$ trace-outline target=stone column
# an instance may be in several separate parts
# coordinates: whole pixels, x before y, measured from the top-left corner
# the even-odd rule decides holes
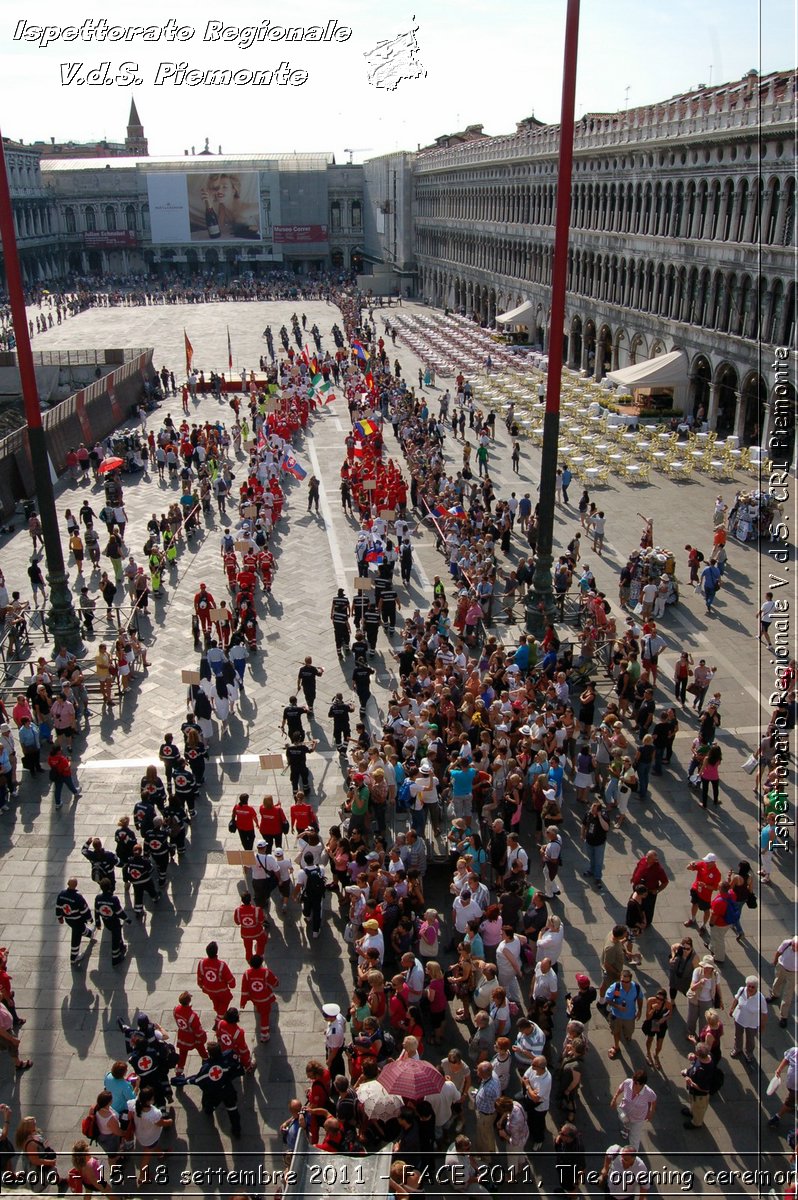
[[[716,429],[719,404],[719,397],[720,389],[719,384],[712,382],[709,388],[709,404],[707,414],[707,422],[708,428],[711,432]]]

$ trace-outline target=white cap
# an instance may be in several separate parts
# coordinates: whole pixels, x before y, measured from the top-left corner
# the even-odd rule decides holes
[[[324,1017],[333,1019],[339,1016],[341,1012],[341,1009],[339,1005],[335,1003],[328,1003],[323,1005],[322,1012]]]
[[[709,853],[704,856],[703,861],[710,863],[714,863],[718,860],[714,853]]]
[[[280,847],[278,847],[273,850],[273,856],[277,858],[283,858],[285,851]]]

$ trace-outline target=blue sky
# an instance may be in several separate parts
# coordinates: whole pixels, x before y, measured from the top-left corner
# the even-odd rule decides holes
[[[157,3],[82,5],[70,0],[43,0],[36,6],[4,4],[0,27],[0,109],[3,135],[23,139],[122,140],[131,96],[135,96],[152,154],[178,154],[209,139],[211,148],[227,152],[332,150],[342,162],[346,146],[355,149],[354,161],[396,149],[413,149],[444,133],[477,122],[489,133],[509,132],[529,114],[551,123],[559,120],[565,0],[429,0],[378,7],[363,0],[267,6],[244,0],[230,6],[180,0],[170,7]],[[576,113],[618,110],[629,105],[649,104],[705,83],[736,80],[752,67],[764,73],[792,68],[796,61],[796,15],[793,0],[705,0],[701,5],[683,0],[653,5],[634,0],[588,0],[582,4]],[[18,21],[64,26],[103,16],[114,25],[162,24],[170,18],[196,31],[189,43],[116,44],[56,43],[46,48],[12,39]],[[261,43],[249,49],[203,41],[207,21],[219,18],[235,26],[256,25],[267,17],[273,25],[324,24],[333,19],[352,28],[352,38],[342,43]],[[307,83],[297,87],[154,86],[159,63],[181,61],[196,69],[276,69],[283,60],[308,73]],[[365,55],[377,43],[407,30],[417,23],[419,55],[427,73],[388,92],[369,86]],[[93,65],[136,61],[143,84],[134,87],[61,85],[61,63]]]

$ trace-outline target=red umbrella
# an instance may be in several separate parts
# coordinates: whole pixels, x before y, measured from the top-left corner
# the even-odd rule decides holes
[[[126,461],[118,457],[106,457],[98,468],[98,474],[102,474],[123,467]]]
[[[401,1058],[387,1064],[377,1078],[387,1092],[412,1100],[418,1100],[428,1095],[441,1093],[445,1078],[433,1065],[421,1059]]]

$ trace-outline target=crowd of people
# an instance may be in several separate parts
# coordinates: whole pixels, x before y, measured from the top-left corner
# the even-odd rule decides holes
[[[289,682],[281,726],[293,803],[238,796],[228,822],[246,857],[247,887],[229,925],[242,935],[243,973],[214,940],[197,966],[196,985],[214,1011],[211,1029],[186,989],[173,998],[175,1036],[143,1014],[124,1027],[127,1057],[111,1065],[72,1157],[84,1187],[113,1192],[113,1165],[135,1150],[141,1182],[159,1180],[148,1163],[178,1115],[173,1089],[199,1086],[206,1114],[225,1107],[233,1136],[241,1137],[238,1079],[257,1069],[240,1011],[252,1000],[261,1044],[279,1031],[279,979],[267,960],[273,921],[291,938],[296,904],[307,951],[336,925],[350,956],[352,987],[348,1004],[324,1001],[325,1032],[280,1131],[288,1154],[301,1136],[323,1151],[356,1155],[389,1146],[394,1195],[423,1195],[429,1154],[442,1153],[451,1190],[488,1195],[502,1181],[524,1185],[541,1150],[552,1150],[560,1187],[576,1196],[585,1173],[585,1093],[594,1097],[606,1132],[618,1128],[600,1172],[612,1195],[642,1195],[647,1189],[640,1147],[668,1110],[697,1132],[734,1059],[750,1067],[772,1003],[786,1029],[798,977],[798,936],[763,947],[775,969],[766,989],[758,974],[730,987],[724,974],[729,933],[743,941],[747,911],[757,906],[756,869],[746,860],[719,862],[709,825],[706,852],[683,864],[666,844],[629,857],[628,888],[611,898],[618,912],[593,945],[574,939],[564,908],[575,860],[595,891],[603,892],[605,847],[620,847],[637,813],[654,804],[651,779],[675,771],[701,804],[720,807],[720,695],[713,666],[685,650],[668,680],[659,669],[663,645],[653,611],[615,612],[584,561],[576,537],[555,566],[554,591],[576,598],[578,654],[549,622],[539,640],[515,627],[514,604],[528,599],[535,565],[537,511],[531,495],[499,497],[488,467],[500,452],[493,416],[479,411],[462,376],[439,397],[437,414],[391,362],[373,310],[352,292],[336,293],[346,344],[313,365],[303,352],[274,362],[264,391],[252,390],[229,423],[164,420],[145,437],[151,476],[176,480],[182,499],[148,523],[141,565],[127,549],[122,495],[104,515],[78,510],[70,536],[84,544],[96,518],[109,525],[101,593],[109,608],[123,580],[139,614],[164,597],[180,547],[215,504],[226,525],[219,547],[229,595],[217,598],[203,582],[194,597],[191,637],[199,654],[198,682],[188,683],[189,715],[179,730],[167,731],[131,813],[120,816],[112,851],[94,836],[81,849],[99,893],[87,899],[73,876],[56,901],[56,918],[70,928],[72,964],[79,970],[101,928],[108,931],[112,964],[125,960],[127,923],[160,920],[156,905],[190,845],[191,823],[203,817],[206,758],[250,682],[246,664],[261,651],[259,631],[279,561],[276,543],[288,477],[303,478],[291,448],[323,411],[317,368],[333,369],[351,417],[340,474],[341,508],[351,523],[360,589],[332,597],[329,621],[346,682],[327,709],[346,793],[336,820],[323,829],[312,772],[318,681],[324,669],[307,655]],[[57,806],[65,785],[76,793],[69,753],[88,697],[75,662],[43,663],[0,732],[5,804],[18,784],[12,720],[30,771],[39,758],[22,731],[34,727],[47,754]],[[778,738],[792,704],[779,705],[755,755],[757,795],[762,797],[760,881],[770,883],[778,847]],[[113,649],[100,645],[94,667],[109,708],[138,664],[127,631]],[[662,891],[684,887],[684,935],[652,963],[650,947]],[[21,1072],[35,1065],[20,1055],[21,1029],[7,953],[0,976],[0,1033]],[[17,1128],[16,1151],[61,1191],[69,1182],[53,1164],[45,1136],[27,1118]],[[434,530],[443,565],[420,605],[412,538],[423,524]],[[668,1038],[684,1043],[679,1097],[664,1085],[663,1048]],[[787,1097],[770,1122],[794,1121],[796,1049],[784,1046]],[[372,692],[376,656],[398,664],[384,712]],[[688,761],[673,752],[682,727],[695,729]],[[607,1086],[595,1068],[599,1053],[620,1065]],[[446,890],[437,892],[432,862],[448,862]],[[88,1136],[107,1154],[108,1169],[93,1165]],[[306,481],[308,510],[318,509],[319,479]],[[588,498],[575,512],[596,539]],[[568,979],[561,961],[569,949],[582,966]],[[461,465],[446,450],[449,433],[463,444]],[[132,914],[117,893],[117,869],[131,894]],[[397,439],[393,457],[386,448],[387,424]],[[193,1050],[201,1061],[195,1074],[185,1073]]]

